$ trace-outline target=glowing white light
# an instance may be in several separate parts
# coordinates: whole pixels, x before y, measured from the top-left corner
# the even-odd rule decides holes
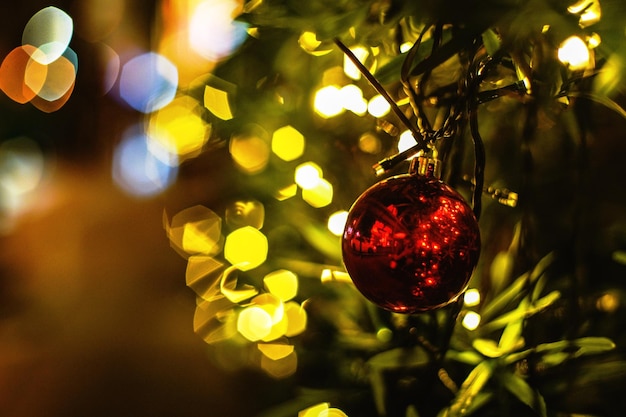
[[[65,51],[69,45],[73,32],[73,22],[70,16],[63,11],[50,5],[34,14],[25,26],[22,37],[22,44],[35,46],[39,51],[44,53],[33,54],[33,58],[42,64],[49,64],[59,58]]]
[[[410,131],[406,130],[400,135],[397,147],[398,147],[399,152],[402,152],[411,148],[417,144],[417,142]]]
[[[469,289],[465,292],[464,299],[464,304],[469,307],[478,305],[479,304],[481,299],[480,294],[480,292],[476,289]]]
[[[303,189],[311,189],[315,188],[320,181],[323,175],[321,168],[316,164],[312,162],[308,162],[300,165],[296,167],[295,174],[295,183]]]
[[[348,211],[339,211],[334,213],[329,217],[327,225],[330,232],[337,236],[342,236],[343,232],[346,222],[348,215]]]
[[[361,79],[361,73],[352,61],[346,56],[344,56],[344,73],[349,77],[355,80]],[[360,62],[364,62],[368,57],[369,53],[365,48],[361,47],[351,48],[351,51]]]
[[[481,320],[481,316],[477,313],[471,311],[467,311],[462,321],[462,326],[469,330],[475,330],[479,325]]]
[[[384,97],[380,95],[376,95],[369,101],[368,106],[368,111],[372,116],[377,117],[382,117],[389,113],[391,108],[390,104],[387,101]]]
[[[226,57],[233,53],[246,39],[248,26],[246,23],[235,21],[233,19],[235,9],[239,7],[238,2],[230,0],[208,0],[202,2],[195,8],[189,24],[189,42],[193,50],[201,56],[209,60],[215,61]]]
[[[314,99],[314,108],[317,113],[324,118],[328,118],[336,116],[342,113],[344,110],[342,103],[342,96],[340,90],[337,86],[331,85],[322,88],[316,92]]]
[[[564,41],[558,49],[558,57],[561,62],[568,65],[572,70],[583,69],[588,66],[590,57],[589,49],[584,41],[579,36],[572,36]]]
[[[364,99],[362,91],[359,87],[353,84],[348,84],[340,89],[342,107],[353,112],[354,113],[361,116],[367,112],[367,101]]]

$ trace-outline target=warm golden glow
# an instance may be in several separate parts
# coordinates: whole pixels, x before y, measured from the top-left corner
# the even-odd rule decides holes
[[[220,251],[223,243],[223,238],[221,234],[221,218],[211,210],[201,205],[196,205],[181,211],[174,215],[170,225],[166,225],[166,231],[172,245],[187,254],[192,255],[200,254],[209,255],[213,255]]]
[[[270,332],[273,324],[272,319],[269,313],[259,306],[254,305],[244,308],[239,314],[237,322],[237,330],[241,335],[250,341],[257,341],[262,339],[267,336]]]
[[[324,207],[329,205],[332,201],[333,197],[333,185],[325,179],[321,177],[314,187],[308,188],[302,190],[302,199],[306,202],[313,207],[318,208]]]
[[[238,229],[232,232],[227,236],[224,247],[224,256],[228,261],[242,271],[246,271],[255,268],[264,263],[267,257],[268,249],[268,241],[264,234],[255,228],[250,226],[246,226]]]
[[[339,91],[341,99],[341,104],[343,108],[352,112],[357,115],[362,116],[367,113],[367,102],[363,96],[362,90],[357,86],[353,84],[347,84],[346,86],[342,87]]]
[[[263,280],[264,286],[269,292],[283,301],[287,301],[293,298],[297,295],[298,287],[298,279],[297,275],[290,271],[282,269],[280,270],[274,271],[266,275]]]
[[[185,160],[199,155],[207,141],[210,133],[210,126],[205,123],[201,116],[201,109],[196,100],[188,96],[181,96],[165,107],[152,114],[150,118],[149,131],[149,149],[157,158],[170,165],[178,164]]]
[[[284,358],[291,354],[294,350],[294,346],[286,343],[281,343],[278,342],[274,343],[258,343],[257,346],[259,350],[263,353],[263,355],[272,360],[279,360]]]
[[[207,85],[204,91],[204,106],[213,114],[217,117],[223,120],[229,120],[233,118],[233,116],[229,101],[229,97],[227,92]]]
[[[301,305],[293,301],[289,301],[284,304],[284,311],[287,323],[287,328],[284,335],[288,337],[292,337],[302,333],[306,329],[308,318],[306,311]]]
[[[417,144],[417,142],[410,131],[406,130],[401,134],[399,138],[397,147],[399,152],[402,152],[411,148]]]
[[[271,148],[273,153],[283,160],[288,161],[292,161],[302,156],[305,148],[305,138],[300,132],[290,125],[288,125],[280,128],[275,131],[272,136]]]
[[[303,189],[311,189],[317,186],[323,176],[323,172],[321,168],[316,164],[312,162],[306,162],[296,167],[295,174],[295,183]]]
[[[274,378],[279,379],[287,378],[295,373],[297,369],[297,355],[295,350],[288,355],[282,358],[276,360],[272,359],[265,355],[261,356],[261,369],[268,375]]]
[[[590,52],[585,42],[579,36],[572,36],[564,41],[560,46],[558,50],[558,57],[561,62],[569,66],[570,69],[575,70],[583,69],[589,66],[590,60]]]
[[[250,174],[255,174],[263,171],[269,162],[270,148],[268,143],[260,137],[254,134],[245,134],[243,135],[237,135],[232,137],[229,144],[229,148],[232,158],[243,171]]]

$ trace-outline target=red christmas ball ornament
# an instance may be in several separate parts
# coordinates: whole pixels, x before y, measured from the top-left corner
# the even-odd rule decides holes
[[[461,195],[434,175],[433,160],[420,158],[419,169],[411,167],[411,173],[391,177],[372,186],[359,197],[350,209],[342,239],[342,253],[345,266],[357,289],[370,301],[387,310],[398,313],[414,313],[428,311],[442,307],[456,300],[466,288],[479,257],[480,249],[480,235],[478,223],[471,208]]]

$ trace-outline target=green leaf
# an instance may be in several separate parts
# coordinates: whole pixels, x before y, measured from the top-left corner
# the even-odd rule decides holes
[[[506,313],[501,316],[482,326],[481,330],[486,333],[503,327],[516,320],[521,320],[531,316],[547,308],[557,300],[560,298],[560,291],[552,291],[552,292],[531,304],[528,308],[518,308],[508,313]]]
[[[497,358],[503,355],[504,352],[498,346],[494,340],[488,339],[478,338],[473,341],[472,345],[478,352],[487,357],[492,358]]]
[[[462,384],[454,400],[449,409],[447,417],[458,417],[467,415],[477,396],[489,380],[493,372],[494,365],[492,361],[483,361],[472,370]]]
[[[523,319],[515,320],[508,323],[505,328],[499,340],[498,347],[504,351],[511,351],[515,347],[519,347],[523,346],[523,340],[521,336],[523,328]],[[528,307],[528,299],[523,299],[518,307],[518,309],[526,310]]]
[[[461,351],[448,350],[446,354],[447,358],[458,362],[465,363],[471,365],[476,365],[485,359],[482,356],[475,352],[471,350]]]
[[[396,348],[385,351],[374,356],[368,360],[368,365],[377,369],[389,369],[422,366],[428,364],[430,359],[428,355],[423,348],[417,346],[410,348]]]
[[[534,389],[521,377],[511,372],[506,372],[500,375],[500,379],[506,389],[510,392],[522,402],[530,407],[538,413],[542,417],[546,417],[547,413],[545,401],[540,393]]]
[[[496,52],[500,49],[501,42],[499,37],[493,29],[489,28],[484,32],[482,34],[482,40],[487,52],[490,56],[494,56]]]
[[[613,111],[622,117],[626,119],[626,110],[617,103],[608,97],[591,93],[585,92],[579,92],[568,92],[566,96],[572,97],[576,97],[588,99],[596,102],[604,106]]]

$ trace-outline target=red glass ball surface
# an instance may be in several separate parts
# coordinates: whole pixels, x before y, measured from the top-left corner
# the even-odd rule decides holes
[[[427,311],[442,307],[454,301],[466,288],[480,254],[480,235],[478,223],[470,207],[460,194],[438,179],[415,174],[406,174],[389,178],[372,186],[357,199],[350,210],[342,239],[342,251],[344,264],[357,289],[368,299],[384,309],[399,313],[413,313]]]

